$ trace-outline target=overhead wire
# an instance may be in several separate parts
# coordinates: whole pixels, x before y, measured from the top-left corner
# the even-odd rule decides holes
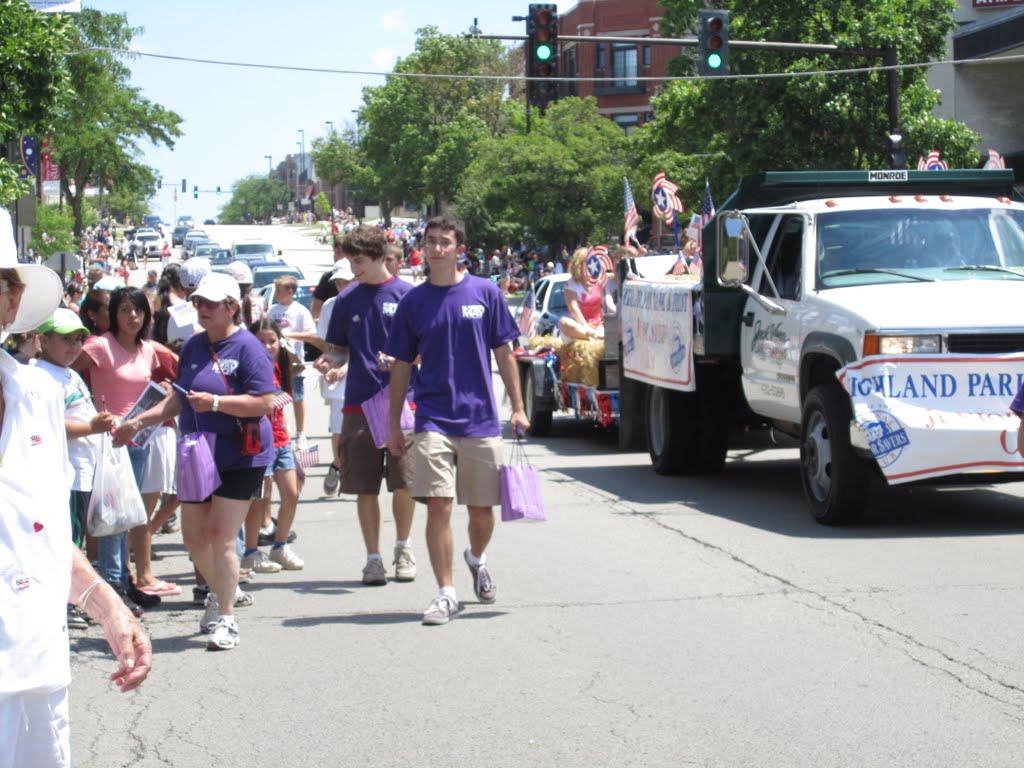
[[[448,80],[471,80],[513,82],[545,81],[553,79],[520,75],[505,75],[411,72],[356,70],[223,60],[155,53],[122,48],[102,47],[88,47],[68,55],[79,55],[92,52],[101,52],[189,63],[266,70],[320,74],[390,78],[388,77]],[[996,56],[957,61],[949,59],[925,62],[834,69],[743,74],[715,75],[716,80],[752,80],[868,73],[925,68],[942,65],[974,65],[992,63],[1013,63],[1024,60],[1024,54],[1005,56]],[[612,81],[649,82],[694,81],[709,79],[698,75],[626,76],[619,74],[604,76],[571,76],[554,78],[561,82],[605,82]]]

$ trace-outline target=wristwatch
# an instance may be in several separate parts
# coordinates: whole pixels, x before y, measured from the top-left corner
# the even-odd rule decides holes
[[[219,412],[220,406],[220,397],[214,394],[212,404],[212,412]]]

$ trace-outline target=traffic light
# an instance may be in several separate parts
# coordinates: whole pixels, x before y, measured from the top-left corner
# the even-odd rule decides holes
[[[187,187],[186,180],[184,177],[181,182],[181,190],[183,194],[187,192]]]
[[[199,194],[198,186],[194,186],[193,191],[193,196],[196,200],[198,198]]]
[[[221,193],[221,187],[218,185],[216,188],[216,194],[219,196]]]
[[[730,15],[728,10],[698,10],[698,73],[702,76],[708,77],[728,75],[730,70],[729,63],[729,31]]]
[[[527,47],[527,77],[548,79],[527,80],[527,99],[529,104],[543,110],[548,103],[558,99],[558,88],[557,81],[553,79],[558,77],[558,19],[557,4],[530,4],[526,21],[528,42]]]

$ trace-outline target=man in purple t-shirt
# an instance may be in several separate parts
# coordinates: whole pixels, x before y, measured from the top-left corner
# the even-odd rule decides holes
[[[367,553],[362,579],[364,584],[377,586],[387,584],[386,569],[379,549],[380,519],[379,496],[381,481],[386,475],[388,489],[391,493],[396,529],[396,544],[394,550],[395,579],[399,581],[412,581],[416,574],[415,559],[409,542],[415,504],[410,492],[413,464],[410,456],[391,456],[375,444],[363,407],[388,384],[390,375],[378,365],[378,355],[382,352],[399,302],[412,286],[388,273],[384,260],[387,241],[383,232],[375,227],[360,225],[347,234],[341,244],[342,251],[348,258],[356,283],[345,289],[335,300],[326,335],[334,365],[343,364],[347,352],[348,371],[339,450],[341,457],[340,492],[357,495],[357,511]]]
[[[420,357],[415,390],[416,402],[413,497],[426,502],[428,513],[426,536],[431,562],[441,590],[423,616],[424,625],[445,624],[460,608],[453,584],[451,516],[454,498],[468,506],[470,544],[463,554],[473,578],[475,594],[482,603],[494,603],[497,588],[486,564],[485,550],[494,530],[493,506],[500,502],[499,467],[502,462],[501,428],[492,383],[490,360],[492,351],[513,407],[510,425],[515,435],[530,428],[522,400],[517,369],[510,343],[518,338],[518,330],[503,295],[494,283],[457,268],[458,249],[465,240],[464,224],[451,216],[439,216],[426,223],[424,255],[430,268],[429,280],[410,290],[399,305],[384,352],[395,359],[391,377],[391,423],[387,448],[395,455],[403,455],[407,449],[400,423],[401,409],[410,380],[412,363]]]

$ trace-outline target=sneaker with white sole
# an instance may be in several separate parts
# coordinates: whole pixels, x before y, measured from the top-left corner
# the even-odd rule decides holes
[[[453,616],[459,612],[460,608],[458,601],[446,595],[438,595],[433,601],[428,609],[423,613],[422,622],[425,625],[440,625],[447,624]]]
[[[210,651],[229,650],[234,648],[239,644],[240,639],[237,625],[233,618],[225,616],[218,619],[213,626],[207,647]]]
[[[235,607],[246,607],[251,606],[254,602],[254,596],[250,593],[243,591],[239,586],[236,589],[235,599],[234,603]]]
[[[395,547],[394,552],[395,579],[400,582],[409,582],[414,580],[417,574],[416,561],[414,556],[410,547]]]
[[[387,584],[386,570],[381,558],[375,557],[373,558],[368,558],[362,574],[362,584],[370,586],[379,586]]]
[[[250,569],[256,573],[279,573],[282,569],[282,565],[269,558],[266,553],[258,549],[256,553],[243,556],[239,567],[246,569]]]
[[[474,585],[474,592],[481,603],[489,604],[495,602],[496,598],[496,585],[485,563],[476,566],[472,565],[469,560],[470,550],[467,548],[464,553],[464,557],[473,577]]]
[[[338,490],[340,482],[340,469],[331,464],[325,476],[323,485],[324,495],[333,497]]]
[[[282,568],[286,570],[300,570],[304,568],[304,561],[286,544],[285,546],[272,548],[270,552],[269,559]]]
[[[220,613],[219,610],[217,597],[214,593],[210,592],[205,599],[205,608],[204,613],[200,621],[200,631],[205,634],[212,632],[217,624]]]

